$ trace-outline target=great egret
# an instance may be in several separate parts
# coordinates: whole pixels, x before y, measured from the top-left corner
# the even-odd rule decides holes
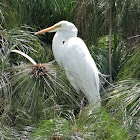
[[[99,83],[99,71],[86,45],[83,40],[78,37],[77,36],[78,31],[74,24],[70,22],[66,21],[61,21],[52,26],[35,33],[37,36],[37,34],[41,34],[47,32],[56,32],[53,39],[52,44],[52,48],[54,56],[59,65],[64,69],[67,77],[70,83],[79,94],[81,90],[85,95],[89,102],[89,104],[93,105],[100,106],[100,102]]]

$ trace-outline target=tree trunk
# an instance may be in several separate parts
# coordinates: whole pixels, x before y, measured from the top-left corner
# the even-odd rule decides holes
[[[110,19],[109,24],[109,67],[110,79],[110,83],[112,83],[112,63],[111,58],[112,54],[111,50],[112,40],[112,0],[110,0],[110,4],[109,2],[110,8],[109,14],[110,18],[109,16]]]

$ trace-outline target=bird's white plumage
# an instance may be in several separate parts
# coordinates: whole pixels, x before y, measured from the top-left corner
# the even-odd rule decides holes
[[[59,65],[65,70],[67,77],[69,81],[74,88],[77,92],[80,92],[80,90],[85,94],[90,104],[98,106],[100,106],[100,102],[99,83],[99,72],[93,59],[91,56],[87,47],[83,41],[83,40],[78,37],[77,36],[77,31],[78,31],[74,24],[71,23],[67,21],[62,21],[54,25],[55,29],[50,32],[55,31],[56,33],[53,39],[52,49],[53,49],[54,56]]]

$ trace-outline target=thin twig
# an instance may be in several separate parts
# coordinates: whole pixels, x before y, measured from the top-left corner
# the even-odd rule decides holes
[[[31,57],[24,53],[18,50],[13,50],[10,52],[14,52],[19,54],[23,56],[29,60],[33,65],[36,65],[37,64]]]

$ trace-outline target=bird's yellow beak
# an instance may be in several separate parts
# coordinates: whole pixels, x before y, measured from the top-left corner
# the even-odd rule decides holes
[[[54,25],[52,26],[47,28],[39,31],[35,33],[35,35],[40,34],[41,34],[52,31],[59,27],[61,27],[61,25]]]

